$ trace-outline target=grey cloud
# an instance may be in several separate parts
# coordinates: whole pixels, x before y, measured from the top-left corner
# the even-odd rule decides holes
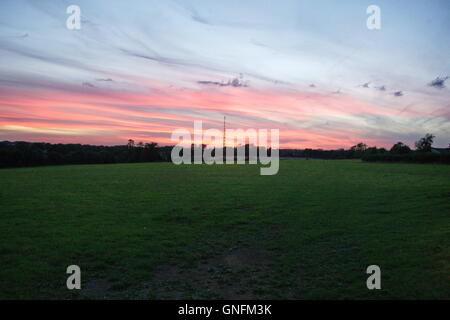
[[[210,81],[197,81],[197,83],[207,85],[212,85],[225,86],[226,84],[222,82]]]
[[[96,87],[94,85],[88,82],[84,82],[83,81],[82,86],[88,87],[92,87],[90,88]]]
[[[247,75],[254,78],[264,81],[276,84],[282,84],[287,85],[291,84],[291,83],[281,80],[277,79],[273,79],[268,77],[256,74],[254,74],[246,72]]]
[[[393,93],[394,96],[399,97],[403,96],[403,92],[401,91],[397,91]]]
[[[179,59],[169,58],[158,55],[160,54],[154,53],[151,55],[143,54],[125,49],[120,49],[121,52],[127,55],[152,61],[160,63],[179,66],[188,67],[196,67],[208,70],[218,71],[222,71],[221,70],[211,67],[200,64],[198,64]]]
[[[231,80],[226,81],[228,82],[207,81],[197,81],[197,83],[204,85],[210,85],[223,86],[242,87],[248,87],[248,84],[240,79],[238,78],[234,78]]]
[[[125,49],[121,49],[122,52],[128,55],[153,61],[157,62],[174,64],[178,64],[178,62],[172,59],[161,57],[156,55],[152,56],[147,55],[134,52]]]
[[[442,78],[438,77],[432,81],[428,84],[429,86],[434,87],[438,89],[442,89],[445,88],[445,82],[449,77],[447,76]]]
[[[87,71],[101,72],[101,71],[80,62],[76,60],[51,55],[37,51],[27,47],[9,42],[0,42],[0,50],[8,52],[26,57],[52,64],[79,69]]]
[[[4,73],[0,75],[0,95],[10,95],[11,93],[10,87],[21,88],[25,90],[33,88],[38,89],[44,89],[55,90],[67,93],[82,94],[86,95],[95,94],[104,95],[111,94],[111,92],[118,92],[95,87],[88,82],[82,82],[81,86],[63,82],[63,81],[41,76],[24,75],[16,74]],[[96,89],[87,91],[81,87],[89,87]]]
[[[210,24],[209,21],[200,16],[196,13],[193,13],[191,16],[193,20],[203,24]]]
[[[99,78],[94,80],[98,81],[111,82],[115,81],[110,78]]]
[[[177,4],[178,5],[189,12],[189,14],[194,21],[204,24],[211,24],[208,20],[201,16],[193,6],[189,5],[186,1],[175,1]]]
[[[407,105],[403,108],[403,109],[398,112],[397,115],[399,115],[403,113],[407,110],[408,110],[412,107],[415,106],[415,103],[411,103]]]
[[[0,37],[0,39],[24,39],[30,36],[29,35],[28,33],[24,33],[24,34],[17,35],[5,36]]]

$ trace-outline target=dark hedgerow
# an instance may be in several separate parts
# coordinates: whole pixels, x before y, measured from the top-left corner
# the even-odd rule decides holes
[[[450,153],[443,153],[421,152],[412,152],[404,154],[393,153],[387,152],[388,153],[366,154],[362,157],[362,161],[373,162],[401,162],[424,163],[443,163],[450,164]]]
[[[2,141],[0,144],[0,168],[13,167],[23,167],[48,165],[87,164],[126,163],[145,162],[168,161],[168,154],[170,155],[171,148],[157,145],[156,143],[137,144],[137,145],[132,144],[115,146],[102,146],[75,144],[60,144],[40,143],[24,142],[20,141],[16,142]]]

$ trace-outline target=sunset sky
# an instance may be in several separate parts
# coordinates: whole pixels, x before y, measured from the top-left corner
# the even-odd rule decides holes
[[[247,0],[232,1],[198,0],[119,1],[114,0],[46,1],[1,0],[0,8],[0,140],[102,144],[111,145],[124,144],[129,140],[170,144],[171,131],[180,128],[193,129],[193,120],[202,120],[205,128],[221,128],[224,114],[230,128],[280,129],[280,146],[292,148],[347,148],[361,141],[371,146],[388,147],[399,140],[411,145],[428,132],[436,135],[435,146],[447,147],[450,142],[450,80],[445,80],[450,74],[450,1],[325,1],[285,0],[277,1]],[[66,29],[66,8],[73,4],[80,6],[82,15],[81,30]],[[381,8],[381,30],[368,30],[366,8],[373,3]]]

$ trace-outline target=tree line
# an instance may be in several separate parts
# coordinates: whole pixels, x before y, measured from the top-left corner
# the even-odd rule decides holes
[[[413,150],[407,145],[402,142],[398,142],[392,146],[390,150],[379,150],[376,152],[367,152],[367,148],[365,152],[363,152],[361,157],[363,161],[375,162],[379,161],[384,162],[403,162],[426,163],[445,163],[450,164],[450,143],[448,148],[433,148],[432,146],[435,136],[431,134],[427,133],[424,137],[415,142],[415,150]]]
[[[49,165],[78,164],[96,164],[119,163],[165,161],[169,160],[163,156],[168,152],[162,152],[166,147],[160,147],[155,143],[140,143],[136,144],[130,139],[126,145],[112,146],[101,146],[77,144],[60,144],[42,143],[22,142],[24,141],[12,142],[6,141],[0,142],[0,167],[19,167]]]
[[[160,146],[156,143],[136,143],[131,138],[125,145],[111,146],[101,146],[77,144],[58,144],[25,142],[21,141],[13,142],[6,141],[0,142],[0,168],[51,165],[78,164],[97,164],[171,161],[171,153],[173,146]],[[428,134],[416,142],[414,151],[408,146],[401,142],[395,143],[389,151],[384,148],[370,147],[361,142],[347,150],[343,149],[333,150],[311,149],[279,149],[279,157],[284,158],[330,159],[361,159],[365,161],[414,162],[435,162],[450,163],[450,152],[434,153],[432,149],[434,135]],[[246,158],[248,155],[249,145],[245,145]],[[234,154],[237,154],[237,148],[234,148]],[[266,151],[270,155],[271,149]]]

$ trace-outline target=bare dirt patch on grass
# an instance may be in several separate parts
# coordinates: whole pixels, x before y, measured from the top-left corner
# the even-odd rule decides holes
[[[112,286],[107,280],[103,279],[95,279],[87,282],[82,286],[82,290],[80,290],[80,293],[83,298],[94,299],[107,299],[112,297],[117,294],[112,290]]]
[[[239,248],[230,252],[215,257],[200,261],[196,267],[192,268],[183,268],[176,265],[162,265],[156,268],[152,281],[141,293],[139,298],[172,299],[194,298],[195,299],[205,298],[218,299],[255,299],[258,295],[258,290],[260,286],[258,284],[259,278],[268,271],[270,262],[270,252],[266,250],[255,248]]]
[[[214,243],[204,247],[194,264],[187,265],[176,259],[169,263],[159,265],[154,268],[150,280],[132,288],[120,288],[121,281],[117,283],[102,279],[89,280],[80,291],[81,298],[90,299],[138,299],[142,300],[151,299],[235,299],[239,300],[285,298],[283,299],[295,298],[293,289],[298,284],[286,282],[282,275],[278,274],[275,267],[281,251],[273,244],[283,230],[283,226],[273,226],[267,230],[260,231],[258,235],[253,234],[253,239],[246,241],[241,240],[233,241],[226,235],[218,237]],[[197,247],[191,250],[199,250]]]
[[[293,298],[292,287],[296,285],[279,282],[274,273],[274,265],[277,260],[278,250],[273,248],[267,249],[262,246],[256,246],[246,245],[239,241],[237,246],[206,255],[196,263],[196,266],[190,268],[182,267],[176,263],[160,265],[154,269],[152,278],[137,295],[136,299],[236,299],[240,300],[273,298],[281,295],[284,299]],[[281,227],[271,228],[270,235],[266,232],[262,238],[273,240],[282,229]]]

